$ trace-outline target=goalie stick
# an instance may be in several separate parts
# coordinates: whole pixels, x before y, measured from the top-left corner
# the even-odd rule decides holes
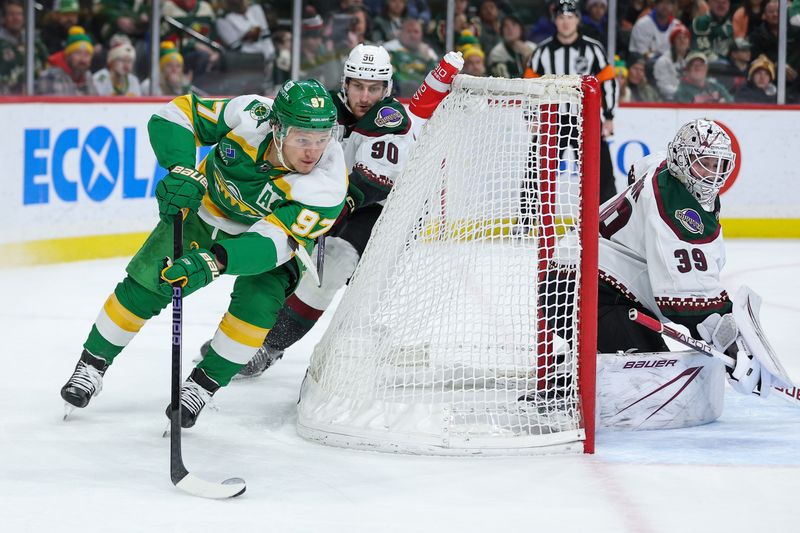
[[[663,335],[697,351],[707,356],[719,359],[728,367],[733,368],[735,365],[735,360],[702,340],[695,339],[688,335],[632,308],[628,311],[629,319],[645,327]],[[796,406],[800,407],[800,389],[797,387],[771,387],[782,398]]]
[[[231,478],[219,483],[210,482],[202,479],[188,472],[183,462],[181,442],[181,408],[180,395],[182,380],[181,358],[182,346],[182,283],[178,281],[172,285],[172,338],[171,342],[172,358],[170,419],[170,473],[173,484],[178,488],[193,495],[213,499],[223,499],[235,497],[244,493],[246,489],[245,480],[238,478]],[[173,255],[175,259],[183,255],[183,239],[182,212],[175,216],[173,224]]]

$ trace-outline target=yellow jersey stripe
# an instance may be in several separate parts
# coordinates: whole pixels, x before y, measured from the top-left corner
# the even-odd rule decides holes
[[[202,199],[202,204],[205,209],[214,216],[220,218],[228,218],[211,199],[207,191]]]
[[[191,95],[186,94],[178,97],[172,100],[171,104],[172,103],[182,111],[186,115],[192,125],[194,123],[191,102]]]
[[[293,200],[291,192],[291,186],[288,182],[284,177],[273,179],[272,183],[280,189],[284,193],[286,200],[290,201]]]
[[[254,147],[247,142],[244,138],[233,133],[233,131],[229,131],[226,137],[234,141],[249,155],[251,159],[255,162],[257,158],[257,147]]]
[[[221,322],[219,328],[227,337],[241,344],[252,347],[257,348],[261,346],[269,330],[269,329],[256,326],[243,321],[226,312]]]
[[[273,214],[271,214],[264,218],[264,220],[278,227],[283,231],[290,237],[295,238],[293,239],[298,240],[296,236]]]
[[[139,331],[147,320],[137,316],[122,305],[113,292],[104,304],[104,311],[113,322],[121,329],[128,332],[135,333]]]

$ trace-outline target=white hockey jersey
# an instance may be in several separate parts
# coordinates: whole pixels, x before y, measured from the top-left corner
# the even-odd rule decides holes
[[[412,121],[411,116],[400,102],[393,98],[388,97],[380,101],[361,118],[356,120],[337,93],[331,93],[337,106],[340,124],[344,129],[344,135],[341,141],[347,167],[350,172],[350,182],[349,193],[358,207],[376,203],[383,204],[390,190],[409,157],[414,143],[414,134],[418,120]]]
[[[720,281],[720,274],[726,260],[717,198],[714,212],[706,212],[682,184],[668,172],[664,152],[640,160],[631,169],[633,183],[624,191],[602,205],[600,209],[599,280],[629,299],[640,304],[659,318],[685,325],[696,335],[695,326],[711,313],[723,314],[731,311],[731,302]]]

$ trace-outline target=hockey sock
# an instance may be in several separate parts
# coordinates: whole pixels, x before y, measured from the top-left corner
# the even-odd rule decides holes
[[[162,295],[149,291],[128,276],[118,284],[114,291],[106,301],[98,316],[84,345],[85,349],[95,356],[102,357],[107,363],[111,364],[115,358],[138,332],[147,320],[158,313],[171,301]]]
[[[233,376],[237,374],[244,364],[236,363],[225,358],[220,355],[214,350],[213,346],[209,346],[207,354],[195,368],[204,371],[207,376],[222,387],[227,386]]]
[[[304,304],[295,294],[287,299],[286,304],[279,312],[274,326],[267,335],[266,344],[274,349],[284,351],[304,336],[316,323],[323,312]]]

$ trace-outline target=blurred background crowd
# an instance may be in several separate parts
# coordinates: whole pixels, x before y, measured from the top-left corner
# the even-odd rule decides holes
[[[276,87],[292,76],[293,61],[298,60],[299,78],[316,78],[331,89],[340,85],[342,65],[350,49],[359,43],[382,44],[391,55],[395,71],[395,96],[410,96],[445,52],[448,41],[465,56],[465,73],[477,76],[522,77],[537,46],[554,34],[553,12],[558,0],[455,0],[453,26],[447,31],[447,0],[303,0],[299,25],[293,22],[291,0],[161,0],[159,25],[151,24],[152,5],[149,0],[43,0],[34,3],[33,71],[36,95],[99,95],[104,96],[177,95],[192,91],[202,95],[273,94]],[[621,102],[775,103],[777,99],[780,12],[778,0],[617,0],[612,49]],[[0,95],[26,94],[26,0],[3,0],[0,33]],[[785,103],[800,103],[800,0],[789,0],[785,18]],[[609,0],[581,0],[581,33],[609,46]],[[158,68],[151,68],[151,43],[159,43]],[[293,57],[292,37],[299,32],[299,57]],[[152,39],[153,27],[159,28],[158,39]]]

